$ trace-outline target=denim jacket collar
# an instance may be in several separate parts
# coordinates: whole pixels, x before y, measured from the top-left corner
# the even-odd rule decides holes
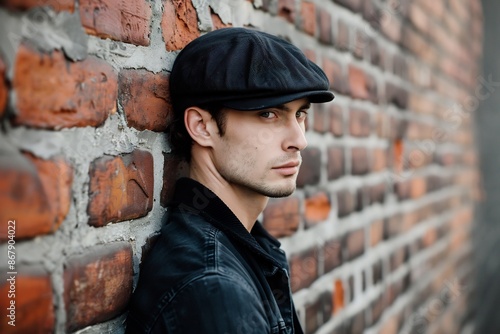
[[[278,268],[283,268],[285,265],[277,260],[286,261],[284,254],[274,250],[278,249],[280,245],[279,241],[268,233],[258,221],[254,224],[250,234],[241,222],[224,202],[214,193],[209,189],[200,183],[190,178],[182,178],[177,181],[175,195],[169,206],[177,206],[181,211],[184,210],[204,216],[210,223],[227,234],[232,239],[238,243],[246,247],[263,261],[265,271],[267,275],[271,275],[275,273]],[[266,250],[261,246],[265,245]],[[268,254],[272,252],[274,256]],[[264,241],[259,243],[257,240]]]

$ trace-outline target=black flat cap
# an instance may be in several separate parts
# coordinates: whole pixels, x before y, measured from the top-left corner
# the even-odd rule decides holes
[[[178,55],[174,63],[170,78],[170,91],[174,112],[183,112],[187,107],[214,104],[238,110],[257,110],[275,106],[306,97],[313,103],[324,103],[332,100],[334,96],[329,90],[329,82],[323,70],[307,58],[302,51],[287,41],[267,33],[243,28],[224,28],[206,34],[192,41]]]

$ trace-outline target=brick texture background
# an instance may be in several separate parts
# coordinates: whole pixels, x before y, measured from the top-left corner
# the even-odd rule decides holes
[[[169,72],[178,50],[202,33],[227,26],[249,26],[287,38],[327,72],[336,99],[329,104],[314,106],[307,123],[308,148],[303,152],[304,162],[298,180],[298,190],[289,198],[271,200],[262,217],[264,226],[280,240],[289,257],[294,298],[306,333],[458,333],[468,324],[470,296],[475,292],[471,276],[471,230],[480,181],[471,113],[498,86],[479,73],[482,45],[482,12],[480,0],[346,0],[134,1],[4,0],[0,6],[0,250],[0,320],[0,333],[122,333],[129,297],[137,281],[141,262],[159,232],[175,179],[186,170],[170,153],[166,130],[170,119]],[[16,221],[16,327],[9,326],[6,320],[8,224],[9,219]]]

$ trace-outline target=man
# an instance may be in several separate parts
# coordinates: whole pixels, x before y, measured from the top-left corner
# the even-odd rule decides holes
[[[286,41],[268,34],[242,28],[226,28],[209,33],[193,41],[180,52],[173,66],[170,78],[170,87],[174,118],[170,131],[171,143],[175,152],[189,160],[189,177],[178,180],[172,202],[168,209],[168,219],[157,242],[142,265],[138,285],[133,295],[127,325],[127,333],[211,333],[218,334],[259,333],[302,333],[292,299],[287,261],[278,241],[267,233],[257,219],[271,197],[289,196],[294,190],[301,160],[300,151],[306,147],[305,122],[310,103],[331,101],[333,97],[326,76],[320,68],[306,58],[300,50]]]

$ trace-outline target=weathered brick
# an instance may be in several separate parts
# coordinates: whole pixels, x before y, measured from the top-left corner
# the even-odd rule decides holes
[[[343,251],[341,242],[337,239],[326,241],[323,250],[324,273],[327,273],[341,265],[343,260],[342,255],[343,257]]]
[[[371,123],[370,114],[363,110],[351,108],[349,112],[349,128],[351,136],[360,137],[368,137],[371,133]]]
[[[327,169],[328,180],[337,179],[345,174],[345,160],[344,149],[340,147],[337,147],[329,147],[327,152],[328,156]]]
[[[122,70],[119,75],[119,100],[126,115],[127,123],[131,126],[139,130],[165,131],[171,119],[172,111],[169,92],[169,76],[167,72],[161,72],[157,74],[144,70],[140,69],[138,70]]]
[[[211,17],[214,30],[232,26],[230,23],[227,24],[223,22],[219,15],[214,12],[211,7],[210,9]]]
[[[108,320],[122,313],[125,309],[132,292],[133,276],[133,269],[132,250],[129,244],[124,242],[116,242],[111,244],[95,246],[83,254],[69,257],[65,266],[64,275],[64,299],[67,316],[66,327],[68,331],[74,331],[83,327]]]
[[[354,147],[351,152],[352,164],[352,174],[355,175],[362,175],[368,173],[369,169],[368,156],[368,151],[366,147]]]
[[[277,238],[291,235],[297,231],[300,221],[300,199],[296,197],[287,197],[289,198],[277,199],[270,199],[270,200],[263,213],[263,225],[270,234]]]
[[[2,296],[0,299],[0,307],[2,311],[3,318],[0,324],[0,332],[5,333],[21,334],[28,333],[53,333],[55,329],[55,319],[53,301],[53,292],[50,275],[42,268],[37,266],[21,266],[16,269],[18,273],[15,277],[15,297],[11,298],[7,298],[11,289],[10,281],[3,279],[0,288],[0,292]],[[8,321],[14,320],[9,317],[10,311],[6,310],[10,305],[10,300],[15,301],[15,309],[14,313],[15,319],[15,326],[8,325]],[[3,274],[10,271],[6,268],[1,268]],[[12,278],[7,273],[6,279]]]
[[[323,58],[323,69],[328,78],[330,84],[330,88],[335,91],[342,93],[348,93],[348,84],[342,65],[336,61],[332,59],[328,58]]]
[[[314,36],[316,32],[316,6],[314,3],[306,1],[302,1],[304,2],[301,2],[301,29],[306,33],[312,36]]]
[[[333,43],[332,21],[331,14],[326,10],[322,8],[319,8],[317,12],[318,17],[317,19],[319,27],[319,40],[321,43],[329,45]]]
[[[284,18],[291,23],[295,22],[296,9],[295,11],[295,0],[278,0],[278,16],[280,16]]]
[[[320,192],[309,197],[305,201],[305,218],[307,227],[313,226],[319,222],[326,220],[328,218],[331,208],[331,204],[328,195],[324,192]]]
[[[314,107],[313,130],[319,133],[324,133],[330,130],[330,120],[331,114],[329,109],[329,105],[321,104],[315,104]]]
[[[8,89],[7,84],[5,78],[6,73],[6,69],[2,59],[0,57],[0,120],[3,116],[7,103],[8,93]]]
[[[137,150],[132,153],[117,157],[105,156],[97,159],[92,162],[90,170],[89,205],[88,204],[89,224],[96,227],[103,226],[109,223],[138,218],[144,216],[152,209],[153,201],[154,180],[153,173],[153,157],[149,152]]]
[[[309,147],[301,152],[302,158],[302,163],[297,179],[297,186],[302,187],[308,184],[316,184],[320,181],[321,163],[321,151],[317,148]]]
[[[337,191],[338,213],[339,218],[346,216],[354,211],[354,209],[356,205],[356,199],[355,195],[352,191],[345,189],[346,190],[341,190]]]
[[[173,51],[182,49],[186,45],[200,35],[198,28],[198,19],[196,10],[193,5],[191,0],[179,1],[181,0],[166,0],[164,3],[164,10],[161,23],[163,37],[166,44],[167,51]]]
[[[343,135],[344,131],[344,121],[343,110],[341,106],[335,104],[331,104],[329,108],[330,116],[330,130],[332,134],[336,137],[339,137]]]
[[[137,1],[125,0],[81,0],[79,3],[81,21],[87,33],[103,38],[108,38],[138,45],[147,46],[150,44],[151,19],[152,15],[151,5],[147,1],[141,0]]]
[[[293,293],[294,292],[304,288],[310,286],[318,276],[318,253],[315,248],[306,251],[299,254],[292,255],[290,258],[291,289]]]
[[[336,48],[343,51],[347,51],[349,49],[350,45],[350,30],[348,25],[345,21],[341,20],[340,19],[337,23],[337,27],[334,42]]]
[[[365,232],[363,228],[350,232],[344,237],[345,249],[346,259],[351,260],[363,254],[365,246]]]
[[[0,214],[2,230],[0,234],[0,240],[6,240],[7,220],[16,220],[16,239],[29,238],[53,232],[58,229],[68,213],[71,201],[71,188],[73,177],[72,167],[64,159],[56,158],[49,160],[43,160],[28,154],[24,156],[2,152],[0,162],[0,198],[3,206]]]
[[[362,69],[353,65],[349,65],[348,71],[349,85],[349,90],[352,97],[358,99],[371,100],[376,102],[377,98],[377,90],[375,81],[373,77],[367,73]]]
[[[40,53],[22,44],[18,50],[15,63],[13,87],[16,95],[18,115],[13,119],[14,124],[43,128],[56,129],[70,127],[99,126],[105,121],[109,114],[116,112],[117,82],[117,75],[111,66],[102,60],[91,56],[83,61],[74,63],[67,61],[61,51],[55,51],[49,54]]]
[[[4,0],[1,5],[7,8],[17,10],[27,10],[44,5],[42,6],[47,6],[51,8],[57,12],[64,11],[74,12],[75,2],[74,0],[46,0],[42,1],[38,0]]]

